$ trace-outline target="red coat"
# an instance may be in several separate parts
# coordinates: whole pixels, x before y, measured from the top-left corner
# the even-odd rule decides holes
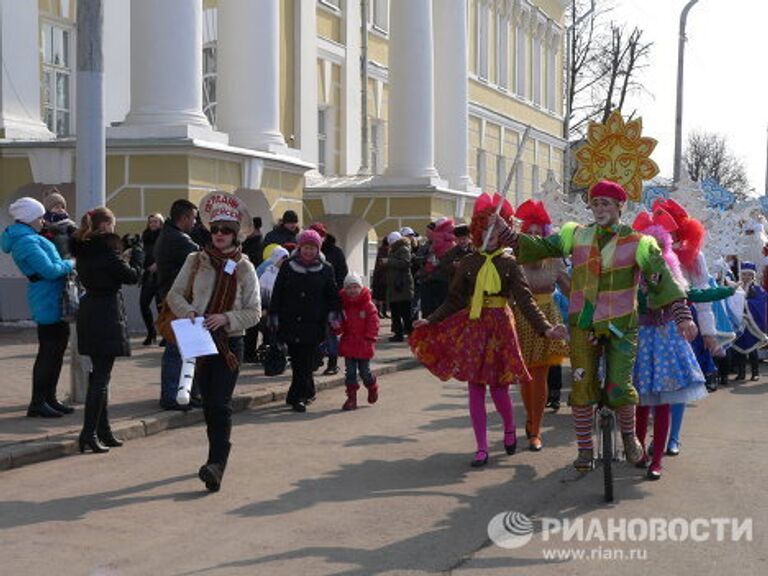
[[[375,351],[375,344],[379,330],[379,321],[378,312],[372,301],[371,292],[364,286],[358,298],[351,299],[342,288],[340,292],[343,308],[343,319],[341,329],[341,338],[339,348],[339,356],[358,359],[372,359]]]

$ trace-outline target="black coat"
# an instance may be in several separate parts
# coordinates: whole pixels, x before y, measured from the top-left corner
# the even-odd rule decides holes
[[[290,230],[283,225],[278,225],[264,237],[264,247],[274,243],[283,246],[288,243],[292,243],[295,244],[297,240],[298,229],[294,232]]]
[[[342,249],[336,245],[336,238],[328,233],[325,238],[322,247],[322,251],[328,263],[333,267],[335,280],[337,287],[341,288],[348,273],[348,267],[346,261],[345,255]]]
[[[144,267],[148,268],[155,263],[154,251],[155,245],[162,229],[155,230],[151,230],[148,228],[143,231],[141,236],[144,252],[145,254]]]
[[[330,312],[339,312],[340,301],[332,267],[324,261],[309,269],[302,266],[296,262],[295,255],[281,266],[272,292],[269,311],[271,316],[278,318],[278,337],[287,344],[308,344],[317,345],[326,337],[326,328]]]
[[[160,298],[163,299],[172,286],[188,255],[199,250],[199,246],[192,240],[190,236],[182,231],[169,220],[165,222],[154,247],[154,256],[157,268],[158,293]]]
[[[249,258],[252,264],[256,267],[263,261],[263,248],[262,235],[258,233],[257,235],[251,236],[245,239],[242,243],[242,250]]]
[[[91,356],[130,356],[127,320],[121,290],[122,284],[134,284],[138,282],[142,267],[143,253],[140,248],[135,248],[132,253],[131,261],[127,263],[121,258],[120,239],[116,234],[99,234],[83,242],[74,240],[72,244],[72,253],[76,260],[76,268],[79,279],[85,289],[85,294],[81,299],[77,317],[78,350],[80,354]]]

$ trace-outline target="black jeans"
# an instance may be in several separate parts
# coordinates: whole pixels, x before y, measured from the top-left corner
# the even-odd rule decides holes
[[[142,282],[140,293],[140,307],[142,318],[146,327],[148,336],[155,336],[156,332],[154,324],[154,318],[151,308],[151,304],[154,299],[156,308],[158,309],[160,302],[159,303],[158,287],[155,274],[149,273],[145,273]]]
[[[318,346],[317,344],[310,344],[303,343],[299,344],[288,344],[288,350],[291,362],[292,378],[290,387],[285,401],[290,404],[300,401],[305,401],[315,397],[315,387],[313,375]]]
[[[402,336],[405,334],[410,334],[412,328],[411,301],[401,301],[399,302],[391,302],[390,306],[392,321],[392,330],[396,336]]]
[[[45,401],[52,401],[56,399],[56,391],[66,349],[68,345],[69,335],[69,325],[63,321],[53,324],[37,325],[37,332],[39,344],[38,351],[34,365],[32,378],[33,382],[32,399],[32,405],[39,404]]]
[[[202,398],[204,415],[206,423],[209,448],[208,463],[219,463],[223,469],[226,465],[231,445],[230,441],[232,425],[232,397],[239,373],[239,369],[232,371],[221,354],[198,358],[195,373],[195,380],[199,387]],[[243,337],[233,337],[228,340],[230,349],[236,356],[241,363],[243,359]]]

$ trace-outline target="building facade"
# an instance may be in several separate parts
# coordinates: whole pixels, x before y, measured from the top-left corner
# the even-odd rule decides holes
[[[531,126],[531,139],[523,151],[511,195],[518,202],[537,191],[549,173],[561,174],[562,165],[564,0],[105,0],[103,48],[107,150],[105,199],[118,218],[118,232],[140,232],[149,213],[166,212],[174,198],[197,200],[213,188],[240,194],[269,229],[286,208],[296,209],[306,222],[323,219],[347,252],[353,269],[368,273],[368,243],[405,224],[421,230],[433,216],[467,217],[477,192],[501,189],[525,127]],[[4,207],[21,195],[41,197],[55,184],[68,197],[72,214],[78,214],[75,171],[77,76],[77,0],[0,0],[0,202]],[[17,274],[7,257],[0,262],[3,285]],[[8,224],[7,210],[1,210],[0,225]],[[8,303],[5,297],[0,314],[7,318]]]

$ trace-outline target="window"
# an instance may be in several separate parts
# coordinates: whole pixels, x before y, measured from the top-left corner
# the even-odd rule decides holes
[[[482,190],[484,190],[486,186],[486,151],[481,148],[477,148],[476,167],[476,172],[477,176],[476,181],[478,187]]]
[[[489,14],[488,6],[481,2],[476,3],[477,9],[477,62],[476,64],[478,77],[485,80],[488,78],[488,62],[489,56],[488,52],[489,46],[489,32],[488,28]]]
[[[217,102],[216,95],[216,82],[217,78],[216,71],[216,45],[214,43],[203,47],[203,111],[207,117],[212,126],[216,126],[216,106]]]
[[[60,136],[68,136],[71,132],[71,75],[72,69],[71,56],[72,30],[57,24],[42,23],[42,52],[43,56],[42,83],[42,103],[43,119],[49,130]]]
[[[369,22],[373,28],[381,32],[386,33],[388,32],[389,22],[389,0],[372,0],[369,5]]]
[[[336,11],[341,11],[341,0],[319,0],[319,3]]]
[[[203,111],[211,125],[215,127],[216,123],[216,113],[217,97],[216,93],[217,81],[217,20],[218,10],[215,8],[204,10],[203,19]]]
[[[384,167],[384,144],[384,127],[382,121],[372,121],[370,125],[370,169],[372,174],[382,174]]]
[[[497,184],[497,192],[502,193],[507,179],[506,158],[502,155],[498,155],[497,158],[496,168]]]
[[[497,83],[501,88],[508,89],[508,52],[509,54],[508,40],[509,24],[507,19],[500,14],[497,18],[498,57],[497,58]]]
[[[327,173],[327,165],[329,149],[328,134],[328,117],[329,108],[320,108],[318,111],[318,171],[325,176]]]

